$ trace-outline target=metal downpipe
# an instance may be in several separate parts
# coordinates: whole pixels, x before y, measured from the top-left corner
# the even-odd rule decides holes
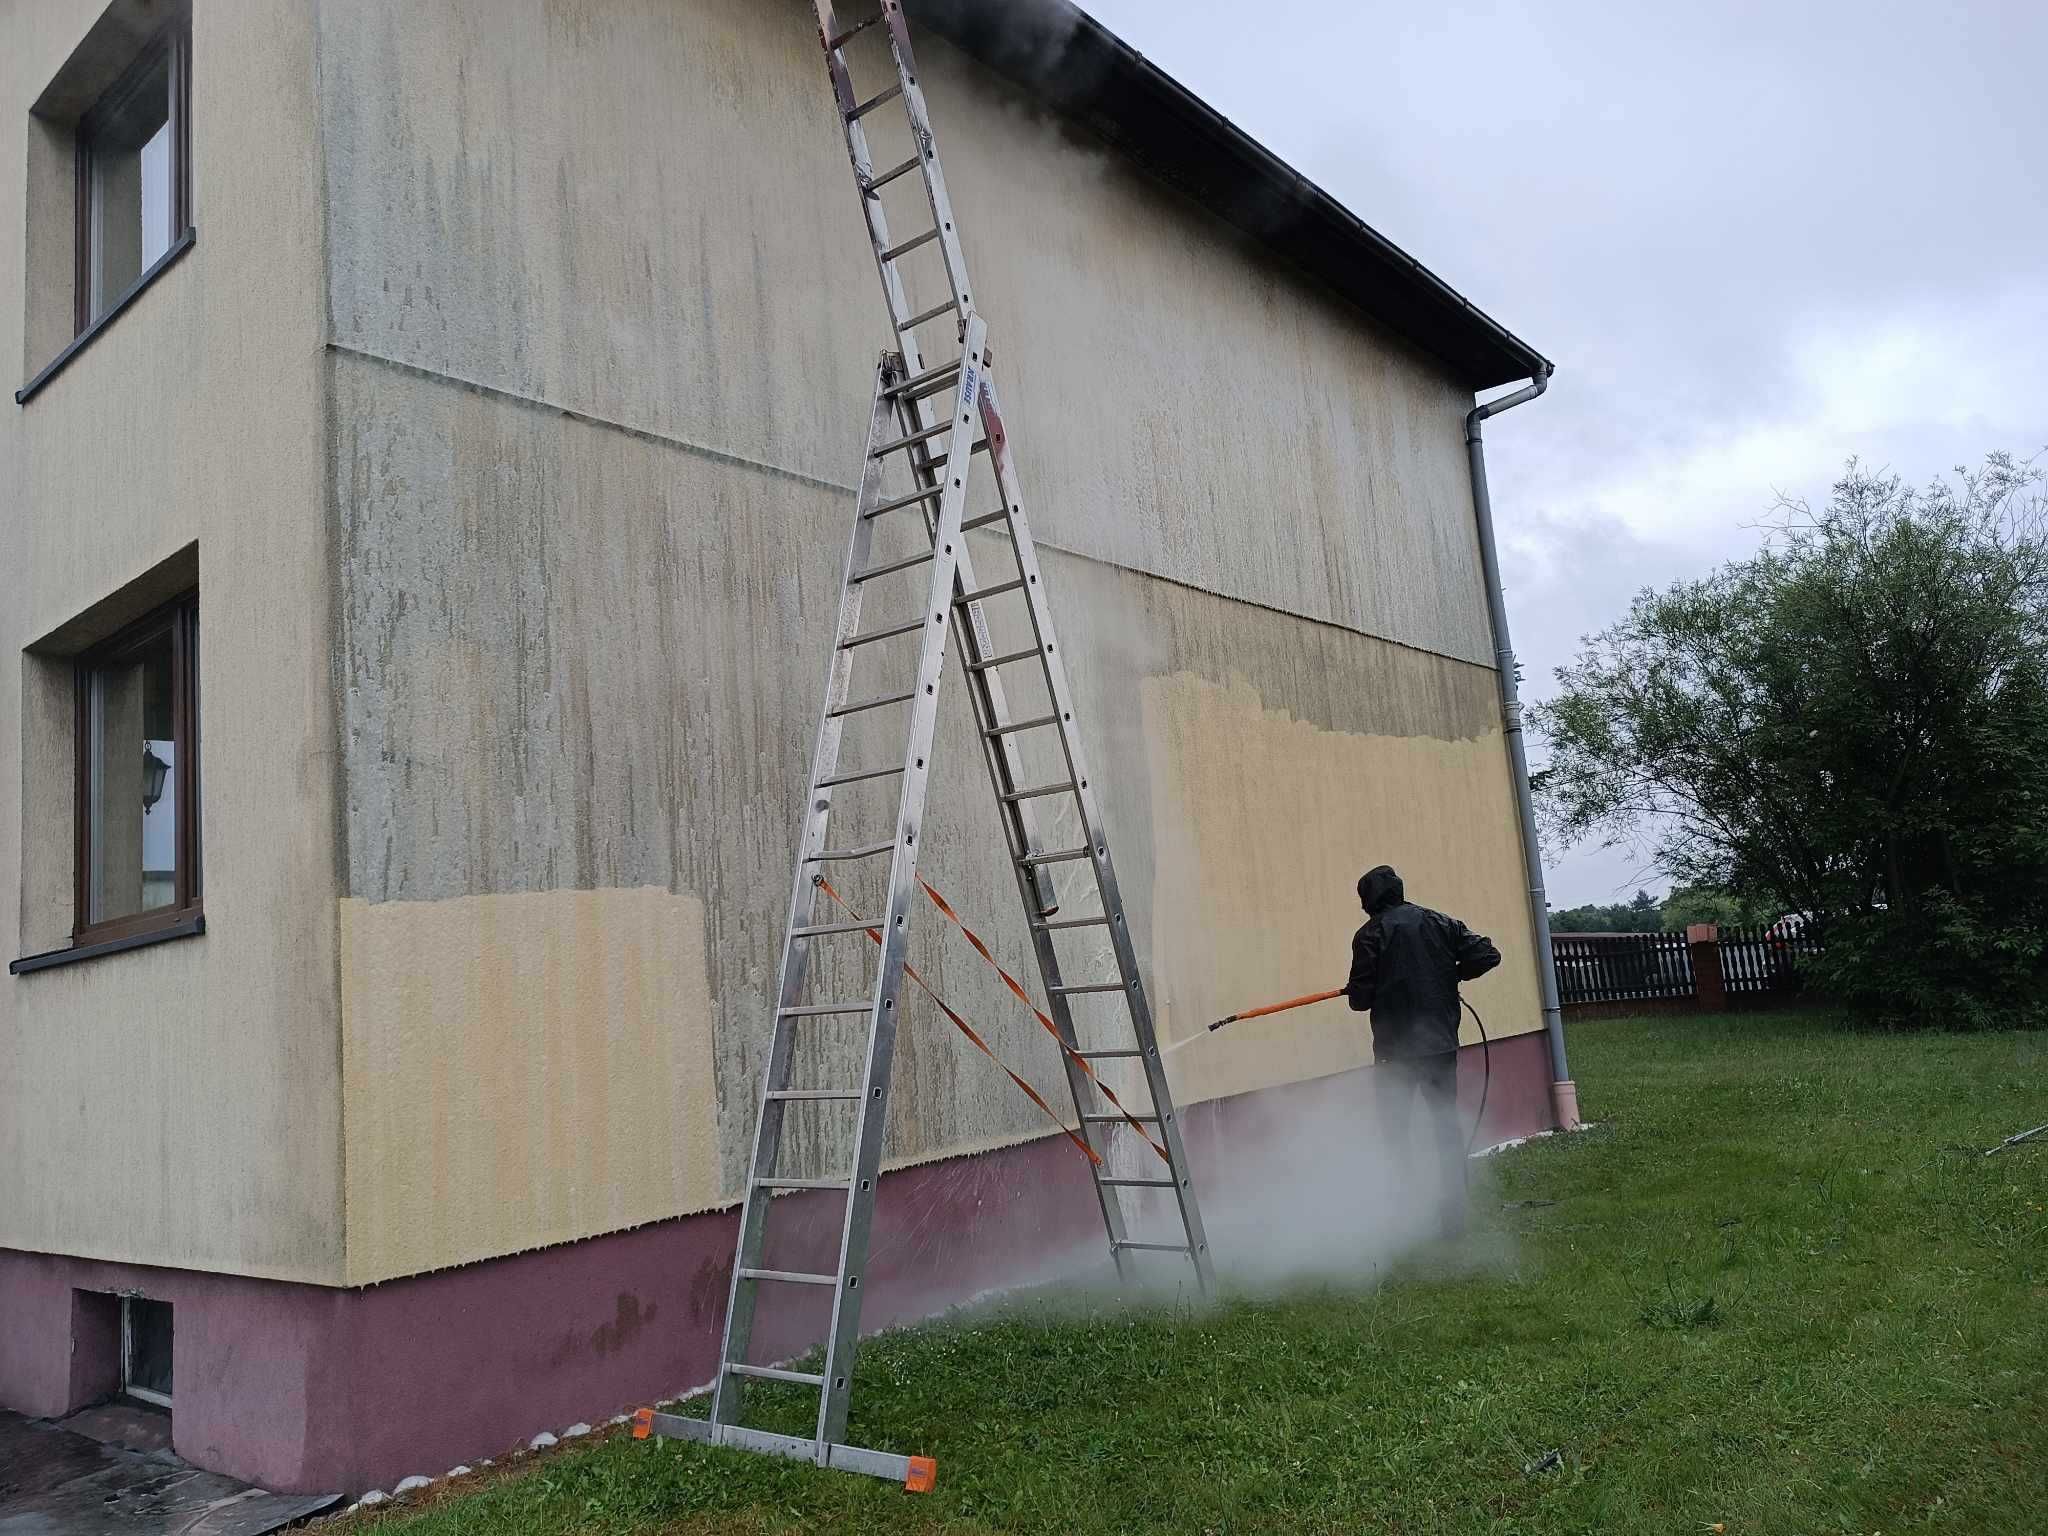
[[[1557,1126],[1570,1131],[1580,1124],[1575,1085],[1569,1073],[1553,955],[1540,847],[1530,784],[1518,683],[1498,558],[1484,456],[1483,424],[1486,419],[1544,394],[1551,370],[1546,363],[1525,388],[1472,409],[1466,417],[1466,441],[1483,573],[1494,640],[1505,735],[1511,765],[1527,879],[1532,925],[1536,943],[1540,1001],[1548,1040],[1552,1075],[1551,1102]]]

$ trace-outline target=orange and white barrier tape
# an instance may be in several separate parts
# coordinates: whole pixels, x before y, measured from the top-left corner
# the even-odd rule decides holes
[[[966,1020],[940,997],[913,966],[906,962],[905,974],[926,993],[945,1016],[970,1042],[1000,1068],[1027,1097],[1045,1113],[1094,1165],[1101,1166],[1102,1160],[1081,1135],[1069,1128],[1036,1089],[1000,1059]],[[816,884],[856,922],[868,921],[845,900],[827,880],[816,876]],[[879,946],[883,943],[879,926],[865,929],[869,938]]]

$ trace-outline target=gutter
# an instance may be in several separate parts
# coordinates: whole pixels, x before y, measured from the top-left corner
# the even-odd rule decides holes
[[[1466,436],[1472,493],[1495,652],[1506,743],[1509,754],[1527,879],[1532,929],[1535,937],[1540,999],[1551,1061],[1551,1102],[1558,1128],[1571,1131],[1581,1125],[1575,1085],[1569,1074],[1551,938],[1540,847],[1530,782],[1515,654],[1511,642],[1484,460],[1483,423],[1490,417],[1535,399],[1545,392],[1552,369],[1546,361],[1535,371],[1528,386],[1475,408],[1466,415]]]

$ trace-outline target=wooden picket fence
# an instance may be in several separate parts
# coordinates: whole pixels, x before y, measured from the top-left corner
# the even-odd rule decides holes
[[[1553,953],[1561,1002],[1570,1004],[1689,998],[1695,995],[1695,978],[1689,946],[1682,934],[1646,933],[1638,934],[1553,934]]]
[[[1787,998],[1804,990],[1810,960],[1822,951],[1822,939],[1812,927],[1792,937],[1761,929],[1715,928],[1709,924],[1686,933],[1553,934],[1553,951],[1560,1002],[1578,1013],[1625,1013],[1641,1006],[1650,1011],[1718,1010]]]

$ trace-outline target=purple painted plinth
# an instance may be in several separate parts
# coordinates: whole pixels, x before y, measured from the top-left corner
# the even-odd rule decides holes
[[[354,1290],[0,1249],[0,1405],[38,1416],[63,1416],[112,1390],[118,1332],[108,1294],[132,1290],[174,1305],[174,1449],[188,1461],[280,1492],[360,1491],[506,1452],[539,1431],[608,1417],[710,1380],[715,1370],[738,1214],[727,1210]],[[885,1177],[879,1189],[862,1324],[870,1330],[925,1316],[985,1291],[1044,1278],[1076,1260],[1105,1258],[1087,1166],[1065,1137],[1053,1136],[1012,1148],[905,1169]],[[1528,1134],[1550,1125],[1546,1042],[1536,1033],[1494,1046],[1485,1140]],[[1281,1088],[1196,1107],[1185,1127],[1199,1185],[1298,1090]],[[831,1270],[836,1252],[840,1200],[826,1193],[778,1200],[771,1265]],[[826,1296],[776,1297],[761,1307],[755,1359],[797,1354],[823,1334]],[[1479,1053],[1468,1049],[1461,1060],[1461,1096],[1468,1112],[1478,1103]]]

